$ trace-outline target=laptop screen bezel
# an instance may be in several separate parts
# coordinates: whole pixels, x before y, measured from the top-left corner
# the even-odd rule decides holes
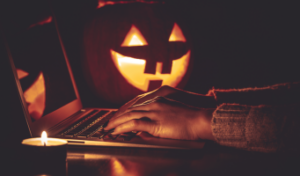
[[[24,93],[22,89],[20,81],[18,78],[15,65],[14,64],[12,56],[11,57],[9,46],[7,46],[7,49],[10,56],[12,70],[13,70],[17,87],[18,87],[18,91],[20,95],[21,101],[24,111],[24,115],[27,121],[29,128],[32,137],[36,137],[41,136],[42,131],[46,131],[52,127],[56,125],[70,116],[74,114],[82,109],[82,105],[77,87],[75,81],[69,61],[59,32],[55,17],[53,15],[53,21],[55,25],[56,29],[56,33],[59,40],[62,51],[66,64],[68,71],[72,84],[76,97],[76,99],[72,101],[42,117],[38,120],[36,121],[32,121],[32,119],[30,115],[29,114],[27,105],[24,97]]]

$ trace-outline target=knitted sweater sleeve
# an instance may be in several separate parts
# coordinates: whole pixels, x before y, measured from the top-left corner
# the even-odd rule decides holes
[[[214,89],[209,92],[214,95],[219,105],[213,114],[212,123],[212,132],[217,142],[222,145],[229,146],[252,151],[270,152],[283,151],[299,151],[300,146],[298,141],[300,141],[300,88],[299,83],[287,83],[283,84],[279,84],[262,88],[231,89],[229,90]]]

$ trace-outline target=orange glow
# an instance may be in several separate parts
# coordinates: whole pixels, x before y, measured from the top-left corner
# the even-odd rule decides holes
[[[24,92],[24,97],[27,103],[29,103],[28,108],[29,113],[33,119],[34,118],[36,120],[43,116],[42,115],[45,109],[45,86],[44,77],[42,72],[40,72],[40,73],[37,80]]]
[[[139,174],[137,164],[131,162],[127,160],[126,163],[127,161],[126,165],[123,165],[121,161],[114,157],[110,159],[111,169],[111,174],[114,176],[121,176],[119,175],[126,176],[138,176],[143,174]]]
[[[162,62],[157,62],[156,67],[156,74],[150,74],[144,73],[146,62],[144,59],[138,59],[121,55],[120,53],[111,50],[111,55],[115,65],[119,71],[128,82],[132,85],[141,90],[145,92],[148,91],[149,81],[154,80],[163,80],[162,85],[168,85],[174,87],[176,87],[182,79],[186,72],[188,67],[190,56],[190,51],[189,51],[179,59],[173,60],[172,66],[171,73],[167,74],[162,74],[161,72],[163,64]]]
[[[190,49],[182,56],[172,61],[172,67],[170,73],[162,73],[163,66],[163,62],[156,62],[156,70],[154,74],[145,73],[146,64],[146,60],[143,58],[135,58],[128,56],[123,55],[111,49],[110,53],[115,66],[128,83],[142,91],[147,92],[149,88],[150,81],[162,81],[162,86],[165,85],[176,87],[180,83],[187,71],[189,65],[190,57]],[[146,40],[142,34],[136,26],[132,25],[123,42],[120,47],[144,46],[148,44]],[[177,23],[174,23],[169,39],[169,42],[186,42],[186,39]]]
[[[47,143],[48,138],[47,140],[47,135],[46,131],[43,131],[41,135],[41,139],[42,145],[46,145]]]
[[[16,69],[17,73],[18,79],[21,79],[29,75],[28,73],[20,69]]]
[[[122,44],[120,45],[124,47],[133,46],[141,46],[148,45],[148,44],[143,36],[139,30],[133,25],[132,25],[131,29],[130,29],[125,38]]]
[[[112,1],[98,0],[98,4],[97,8],[100,8],[106,5],[113,5],[117,3]]]
[[[140,0],[122,1],[118,0],[120,1],[114,1],[102,0],[98,0],[98,3],[97,8],[99,8],[103,7],[107,5],[122,4],[126,4],[131,3],[140,2],[148,4],[160,3],[164,4],[164,2],[151,1],[147,0]]]
[[[38,77],[36,81],[23,93],[26,103],[28,103],[28,109],[29,113],[33,119],[37,120],[42,117],[43,113],[45,109],[45,84],[44,77],[42,72],[40,72]],[[29,75],[28,73],[20,69],[16,69],[17,71],[18,78],[21,79]]]
[[[177,24],[176,22],[174,25],[170,36],[169,39],[170,42],[174,42],[178,41],[177,42],[181,41],[182,42],[186,42],[186,40],[180,28]]]
[[[156,74],[150,74],[144,73],[145,68],[146,64],[146,60],[142,58],[134,58],[123,55],[111,49],[111,56],[116,67],[123,76],[130,84],[139,89],[145,92],[148,91],[149,83],[151,81],[158,81],[162,80],[162,85],[167,85],[175,87],[179,84],[186,72],[189,64],[190,54],[190,50],[184,55],[180,58],[173,60],[172,63],[171,73],[166,74],[162,74],[163,62],[156,62]],[[121,45],[122,47],[139,46],[149,45],[148,44],[143,36],[139,30],[133,25],[132,25],[123,42]],[[179,26],[175,22],[171,33],[169,39],[170,42],[187,42]]]
[[[31,28],[38,25],[43,25],[49,23],[51,23],[53,18],[51,17],[53,16],[49,16],[40,21],[36,23],[29,26],[29,28]]]
[[[111,163],[112,169],[113,174],[111,175],[124,175],[126,173],[126,169],[125,168],[116,158],[112,158],[111,160],[112,164]]]

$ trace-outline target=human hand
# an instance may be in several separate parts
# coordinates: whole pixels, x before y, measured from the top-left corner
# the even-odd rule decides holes
[[[216,102],[213,96],[208,96],[182,90],[168,86],[163,86],[158,89],[139,95],[125,104],[121,107],[120,107],[118,111],[114,116],[113,118],[118,116],[123,113],[129,108],[136,105],[141,104],[145,102],[160,96],[161,97],[165,97],[176,101],[181,102],[187,105],[200,108],[215,108],[216,106]]]
[[[108,124],[105,128],[105,130],[109,130],[115,128],[113,134],[118,134],[126,132],[135,131],[145,131],[154,136],[165,138],[178,139],[189,140],[206,139],[213,140],[214,138],[211,131],[211,122],[212,114],[215,108],[197,108],[163,97],[156,97],[140,104],[137,104],[129,108],[122,113],[115,117],[110,120]]]

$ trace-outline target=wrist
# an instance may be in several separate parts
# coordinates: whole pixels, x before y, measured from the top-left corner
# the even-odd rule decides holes
[[[199,139],[210,140],[215,140],[215,137],[213,136],[212,129],[211,127],[212,123],[213,114],[216,108],[204,108],[200,110],[200,114],[199,123],[200,125],[198,127],[198,135],[197,135]]]

